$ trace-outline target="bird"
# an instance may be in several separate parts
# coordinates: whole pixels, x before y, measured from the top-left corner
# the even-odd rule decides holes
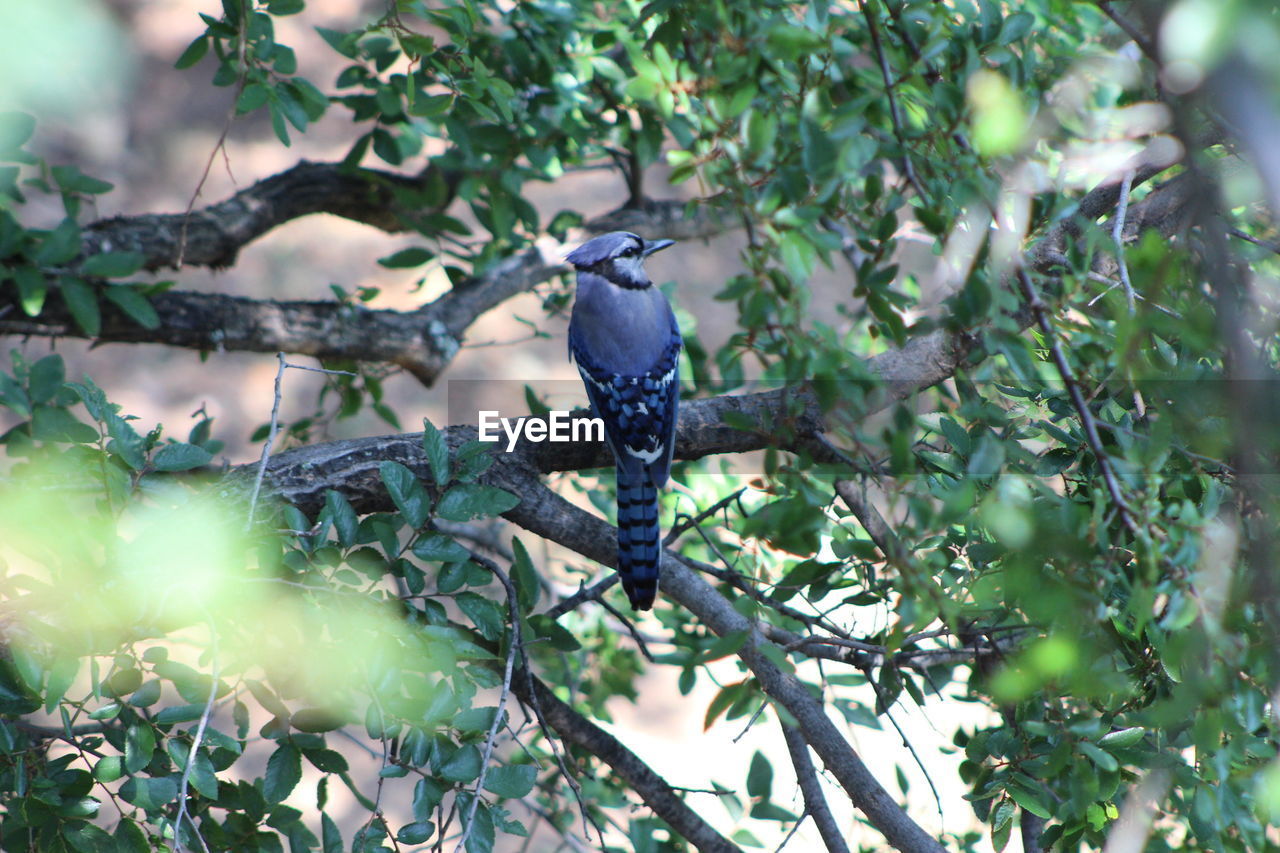
[[[661,552],[658,492],[669,478],[679,400],[677,372],[682,339],[672,307],[644,270],[645,258],[674,244],[670,239],[646,240],[628,231],[614,231],[591,238],[565,257],[576,270],[576,293],[568,331],[569,356],[580,371],[594,414],[603,420],[607,442],[613,452],[617,475],[617,570],[633,610],[650,610],[656,600]]]

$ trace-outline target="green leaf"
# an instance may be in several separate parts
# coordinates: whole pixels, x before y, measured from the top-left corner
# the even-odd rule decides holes
[[[118,286],[105,289],[104,294],[108,301],[112,302],[131,319],[146,329],[157,329],[161,324],[160,317],[149,300],[135,288],[131,286]]]
[[[1133,726],[1108,733],[1099,739],[1099,744],[1105,748],[1110,749],[1130,747],[1141,741],[1146,734],[1146,728],[1139,726]]]
[[[443,434],[433,425],[429,419],[423,418],[424,429],[422,442],[435,484],[442,487],[449,482],[449,451]]]
[[[1005,453],[1004,446],[989,433],[981,437],[969,460],[967,468],[968,474],[973,477],[980,478],[992,477],[999,473],[1004,461]]]
[[[62,388],[65,381],[65,366],[61,355],[55,353],[44,357],[31,366],[29,376],[29,388],[30,398],[35,404],[48,403]]]
[[[304,753],[310,763],[323,772],[328,773],[343,773],[349,771],[349,766],[344,756],[332,749],[305,749]],[[294,726],[298,728],[296,716],[293,721]],[[341,726],[333,726],[334,730]],[[309,731],[314,729],[303,729]]]
[[[430,500],[423,486],[413,472],[398,462],[387,460],[380,464],[379,469],[382,481],[387,489],[389,495],[408,525],[416,530],[426,522],[430,507]]]
[[[467,853],[492,853],[495,840],[495,828],[491,811],[488,806],[481,802],[474,813],[473,822],[466,846]]]
[[[267,103],[269,96],[269,91],[263,83],[254,82],[247,85],[240,94],[236,103],[235,110],[238,115],[242,115],[259,108]]]
[[[1011,785],[1006,788],[1007,793],[1020,807],[1034,815],[1047,819],[1051,817],[1051,812],[1040,796],[1028,790],[1016,785]]]
[[[1081,752],[1091,760],[1102,772],[1113,772],[1118,769],[1118,760],[1108,752],[1088,741],[1081,741],[1078,745]]]
[[[345,57],[352,59],[358,58],[358,50],[356,44],[359,33],[349,33],[316,26],[317,33],[335,50]]]
[[[430,562],[458,563],[469,559],[471,551],[446,535],[435,533],[429,533],[423,535],[414,545],[412,551],[419,559]]]
[[[576,651],[582,646],[574,635],[556,621],[546,614],[536,614],[528,618],[528,622],[537,637],[548,640],[554,649],[567,652]]]
[[[94,255],[86,259],[80,267],[80,273],[85,276],[103,278],[119,278],[134,274],[141,268],[145,260],[145,256],[141,252],[127,251],[118,251]]]
[[[0,112],[0,158],[9,159],[29,140],[34,133],[36,125],[35,117],[27,113],[15,111]]]
[[[207,34],[202,34],[192,41],[175,62],[175,68],[181,70],[192,67],[206,55],[209,45],[209,38]]]
[[[495,642],[501,638],[504,629],[503,610],[496,603],[473,592],[461,592],[455,598],[455,602],[462,611],[467,616],[486,639]]]
[[[428,820],[406,824],[397,832],[396,839],[400,844],[417,845],[426,843],[436,830],[433,821]]]
[[[471,483],[453,485],[440,500],[435,512],[442,518],[453,521],[464,522],[479,517],[497,516],[515,507],[519,502],[519,498],[497,487]]]
[[[438,783],[435,779],[424,777],[418,780],[415,786],[412,804],[412,811],[416,821],[422,822],[426,820],[443,800],[445,793],[445,788]]]
[[[536,779],[537,768],[530,764],[492,766],[485,775],[484,789],[501,797],[512,799],[522,798],[531,792]]]
[[[512,537],[512,551],[514,556],[511,573],[517,592],[517,601],[520,611],[527,613],[535,607],[540,597],[541,589],[537,572],[525,547],[518,537]]]
[[[1031,12],[1021,11],[1012,14],[1004,20],[997,41],[1001,45],[1007,45],[1024,37],[1031,29],[1035,22],[1035,17]]]
[[[328,489],[325,495],[325,507],[321,515],[326,515],[333,523],[340,544],[345,548],[350,548],[356,543],[359,526],[358,517],[345,496],[334,490]]]
[[[96,337],[101,331],[101,318],[97,295],[94,289],[80,279],[72,277],[65,277],[61,279],[59,291],[65,304],[80,328],[88,337]]]
[[[478,777],[481,767],[481,755],[479,750],[474,744],[466,744],[459,748],[439,770],[441,777],[451,782],[460,783],[469,783]]]
[[[161,725],[184,722],[197,721],[203,714],[205,706],[201,704],[187,704],[164,708],[155,715],[155,722]]]
[[[429,262],[435,257],[435,253],[423,247],[411,247],[396,252],[391,255],[377,259],[379,264],[388,268],[411,268],[420,266]]]
[[[79,421],[67,410],[63,408],[38,405],[34,407],[32,414],[31,433],[33,438],[43,441],[85,444],[96,442],[100,436],[97,430]]]
[[[273,131],[281,143],[286,147],[290,146],[291,142],[284,116],[277,104],[273,102],[269,106],[269,112]]]
[[[159,809],[176,799],[178,794],[178,782],[168,777],[155,778],[131,777],[120,787],[120,796],[126,801],[147,811]]]
[[[282,743],[277,748],[268,761],[267,767],[263,782],[263,793],[269,803],[279,803],[289,796],[301,779],[301,755],[297,747],[289,743]]]
[[[162,446],[153,456],[152,463],[157,471],[183,471],[201,467],[209,464],[212,460],[212,455],[204,448],[184,443],[175,443]]]
[[[119,755],[111,755],[100,758],[94,767],[93,774],[96,780],[103,783],[110,783],[124,775],[123,759]]]
[[[58,226],[44,236],[34,259],[41,266],[57,266],[67,264],[79,254],[81,246],[81,234],[79,226],[72,219],[64,219]]]
[[[47,278],[34,266],[21,266],[13,271],[13,276],[18,289],[22,307],[25,314],[32,316],[38,315],[43,308],[48,288]]]
[[[750,764],[746,784],[747,792],[749,796],[766,800],[770,797],[771,793],[773,777],[772,767],[768,760],[758,749],[753,755]]]
[[[156,744],[154,732],[149,723],[135,723],[126,731],[124,757],[124,766],[126,771],[131,774],[136,774],[150,763]]]

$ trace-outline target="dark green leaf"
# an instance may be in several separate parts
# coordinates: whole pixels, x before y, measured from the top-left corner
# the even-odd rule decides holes
[[[131,774],[136,774],[150,763],[156,744],[154,732],[149,723],[139,722],[130,727],[126,733],[124,755],[124,766],[126,771]]]
[[[753,754],[750,764],[746,784],[747,792],[749,796],[765,800],[769,799],[771,795],[773,776],[772,768],[768,760],[759,750]]]
[[[166,777],[159,778],[131,777],[120,787],[120,795],[124,800],[145,810],[156,810],[168,804],[178,797],[178,783],[174,779]]]
[[[192,41],[175,62],[175,68],[180,70],[192,67],[202,59],[208,51],[209,39],[206,34],[202,34]]]
[[[430,508],[430,500],[424,488],[413,472],[401,464],[387,459],[381,463],[379,467],[381,478],[393,502],[409,526],[415,529],[420,528],[426,521]]]
[[[531,792],[537,775],[537,768],[530,764],[491,766],[485,776],[484,789],[501,797],[512,799],[524,797]]]
[[[159,328],[161,321],[159,316],[149,299],[141,294],[138,290],[130,286],[118,286],[105,289],[104,294],[108,301],[112,302],[134,321],[144,328],[151,329]]]
[[[130,251],[120,251],[116,252],[108,252],[91,256],[84,261],[80,268],[80,273],[85,276],[103,278],[118,278],[132,275],[141,268],[145,259],[141,253]]]
[[[97,430],[79,421],[66,409],[47,406],[35,406],[32,415],[31,433],[33,438],[43,441],[62,442],[84,444],[96,442],[100,436]]]
[[[435,484],[442,487],[449,482],[449,451],[443,435],[429,420],[424,418],[423,445]]]
[[[453,521],[469,521],[478,517],[496,516],[515,507],[520,502],[517,497],[496,487],[471,483],[453,485],[441,498],[436,511],[441,518]]]
[[[14,279],[17,285],[23,311],[29,316],[36,316],[42,311],[48,288],[48,281],[36,267],[28,266],[22,266],[13,271]]]
[[[474,744],[465,744],[439,769],[441,777],[451,782],[462,783],[467,783],[476,779],[480,773],[481,763],[481,755],[479,750]]]
[[[155,453],[151,462],[157,471],[182,471],[189,470],[207,465],[212,461],[212,455],[204,448],[184,443],[165,444]]]
[[[268,762],[263,782],[263,793],[269,803],[278,803],[287,798],[301,779],[301,755],[298,748],[289,743],[281,743],[272,754]]]
[[[101,325],[100,310],[96,290],[81,280],[73,277],[64,277],[60,283],[60,292],[63,300],[81,330],[89,337],[95,337],[100,333]]]
[[[78,225],[72,219],[65,219],[53,230],[44,236],[35,257],[36,262],[42,266],[59,266],[68,263],[79,254],[81,245],[81,233]]]
[[[415,556],[424,561],[455,563],[466,561],[470,556],[469,550],[449,537],[438,533],[429,533],[423,535],[414,545],[412,550]]]
[[[65,366],[61,355],[55,353],[44,357],[31,366],[29,376],[29,387],[30,399],[35,403],[40,404],[49,402],[62,388],[65,380]]]

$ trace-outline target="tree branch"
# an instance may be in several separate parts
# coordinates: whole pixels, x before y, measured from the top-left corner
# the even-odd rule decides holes
[[[156,343],[205,351],[283,352],[319,358],[391,363],[403,368],[425,385],[431,385],[458,353],[467,329],[481,315],[510,298],[568,270],[562,259],[566,246],[545,242],[502,261],[486,272],[462,282],[431,303],[413,311],[378,310],[332,301],[276,301],[174,290],[150,298],[160,320],[158,327],[147,330],[106,300],[101,303],[102,323],[96,342]],[[247,222],[212,225],[188,238],[187,259],[233,258],[240,245],[280,221],[262,212],[270,204],[263,200],[297,184],[299,176],[329,164],[304,164],[272,178],[200,213],[211,220],[213,208],[237,211]],[[98,251],[139,250],[147,254],[149,264],[161,263],[178,238],[180,214],[109,220],[91,227],[98,236],[85,238]],[[714,213],[699,211],[688,214],[682,201],[649,202],[644,210],[606,215],[585,225],[587,234],[613,228],[620,214],[630,227],[648,237],[670,232],[682,237],[711,236],[723,223]],[[86,337],[60,298],[47,300],[38,316],[28,318],[23,311],[15,288],[0,292],[0,335]],[[279,216],[320,210],[319,201],[304,199]],[[380,222],[391,230],[392,220],[383,218]],[[257,188],[266,186],[271,191],[255,194]],[[349,182],[348,175],[329,175]],[[371,212],[360,208],[351,214]]]
[[[806,810],[812,816],[829,853],[848,853],[849,849],[826,801],[806,743],[803,736],[797,728],[783,723],[781,727],[804,800]]]
[[[542,681],[519,672],[512,682],[512,689],[525,703],[537,702],[550,725],[559,733],[561,739],[595,755],[611,767],[643,800],[660,818],[701,851],[713,853],[728,853],[741,850],[722,836],[685,803],[668,783],[622,743],[559,699]]]
[[[143,267],[148,270],[186,266],[221,268],[233,265],[241,248],[279,225],[310,214],[328,213],[393,233],[410,230],[427,216],[444,210],[453,199],[454,189],[461,176],[432,166],[416,177],[372,169],[348,168],[339,163],[317,163],[302,161],[289,169],[263,179],[228,198],[187,214],[148,214],[112,217],[86,226],[82,239],[82,258],[109,251],[136,251],[145,257]]]

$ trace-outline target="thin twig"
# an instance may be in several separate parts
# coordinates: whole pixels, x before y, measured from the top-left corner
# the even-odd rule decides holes
[[[607,601],[600,599],[599,603],[607,611],[620,621],[630,634],[644,658],[652,664],[654,660],[645,640],[629,619],[621,612]]]
[[[768,700],[763,700],[750,718],[741,732],[737,736],[732,739],[732,743],[737,744],[750,730],[763,713],[769,704]]]
[[[582,585],[578,591],[547,610],[545,614],[553,620],[576,608],[587,601],[599,601],[604,592],[619,582],[620,578],[615,572],[589,587]]]
[[[695,517],[684,514],[677,514],[673,524],[663,542],[663,546],[667,547],[681,534],[736,501],[748,490],[744,487],[718,501],[707,509],[700,511]]]
[[[504,670],[503,681],[497,705],[497,710],[486,737],[482,757],[480,773],[476,781],[475,790],[464,821],[463,830],[455,848],[455,853],[462,853],[472,830],[498,731],[501,725],[505,707],[510,691],[515,659],[521,645],[520,638],[521,622],[514,588],[509,578],[498,566],[490,561],[486,568],[503,582],[507,590],[508,606],[511,623],[511,635]]]
[[[1049,348],[1056,367],[1066,387],[1083,426],[1087,441],[1094,455],[1111,498],[1127,527],[1136,534],[1138,530],[1133,512],[1124,496],[1099,436],[1095,420],[1082,394],[1078,383],[1061,347],[1046,308],[1026,269],[1020,266],[1016,272],[1027,304],[1031,310]]]
[[[603,831],[590,815],[582,796],[580,785],[570,773],[552,735],[553,730],[546,720],[537,697],[530,664],[524,644],[519,638],[518,632],[521,622],[518,607],[518,598],[515,587],[508,574],[499,567],[492,560],[472,552],[471,559],[494,575],[504,587],[508,601],[509,616],[512,622],[513,638],[513,647],[520,658],[521,665],[527,684],[529,705],[532,709],[560,771],[570,788],[579,807],[583,822],[584,834],[589,841],[591,834],[590,829],[594,828],[599,839],[603,844]],[[504,690],[510,690],[510,674],[504,674]],[[512,661],[509,650],[508,663]],[[471,824],[468,820],[467,831]],[[499,717],[502,710],[499,705]]]
[[[210,645],[211,683],[209,693],[188,752],[179,784],[178,809],[174,824],[173,850],[177,853],[182,850],[181,835],[182,825],[185,818],[204,853],[210,853],[206,844],[187,809],[187,802],[190,778],[216,699],[219,680],[217,634],[215,626],[209,621]]]
[[[350,371],[343,370],[329,369],[291,363],[286,363],[284,367],[288,368],[314,372],[330,375],[343,375],[354,378],[358,378],[358,374]]]
[[[933,794],[941,825],[944,819],[942,802],[937,788],[926,766],[892,714],[890,707],[886,705],[884,715],[890,722],[900,736],[903,746],[909,751],[917,766],[923,774]],[[878,690],[878,685],[868,677],[869,682]]]
[[[1134,290],[1130,278],[1125,257],[1123,232],[1128,209],[1129,200],[1134,174],[1133,170],[1127,170],[1123,176],[1116,214],[1113,224],[1112,235],[1115,246],[1116,259],[1121,283],[1123,285],[1128,305],[1129,314],[1133,315],[1136,311],[1136,303]]]
[[[272,447],[279,430],[279,411],[282,398],[282,381],[287,364],[284,352],[277,352],[277,359],[279,364],[274,383],[274,396],[270,419],[268,434],[265,440],[258,466],[251,495],[250,504],[246,528],[251,528],[253,524],[256,508]]]
[[[1106,289],[1097,294],[1085,304],[1090,308],[1116,288],[1122,286],[1122,282],[1111,279],[1099,273],[1090,272],[1086,275],[1089,280],[1109,285]],[[1141,294],[1133,292],[1134,299],[1146,302],[1159,311],[1177,319],[1183,319],[1183,315],[1179,312],[1149,300]]]
[[[805,810],[813,819],[829,853],[849,853],[849,849],[826,800],[804,736],[796,727],[783,723],[781,728],[805,803]]]
[[[1253,236],[1236,227],[1228,227],[1226,230],[1230,235],[1262,247],[1273,253],[1280,254],[1280,243],[1278,243]]]
[[[794,825],[775,850],[774,853],[780,853],[788,844],[798,831],[808,814],[807,810],[800,815]]]
[[[864,0],[859,0],[859,5],[868,25],[868,30],[877,59],[884,83],[889,105],[894,134],[902,149],[903,173],[922,201],[930,198],[923,189],[914,171],[904,133],[900,111],[894,91],[895,85],[892,78],[892,73],[880,38],[879,27],[873,14]]]

